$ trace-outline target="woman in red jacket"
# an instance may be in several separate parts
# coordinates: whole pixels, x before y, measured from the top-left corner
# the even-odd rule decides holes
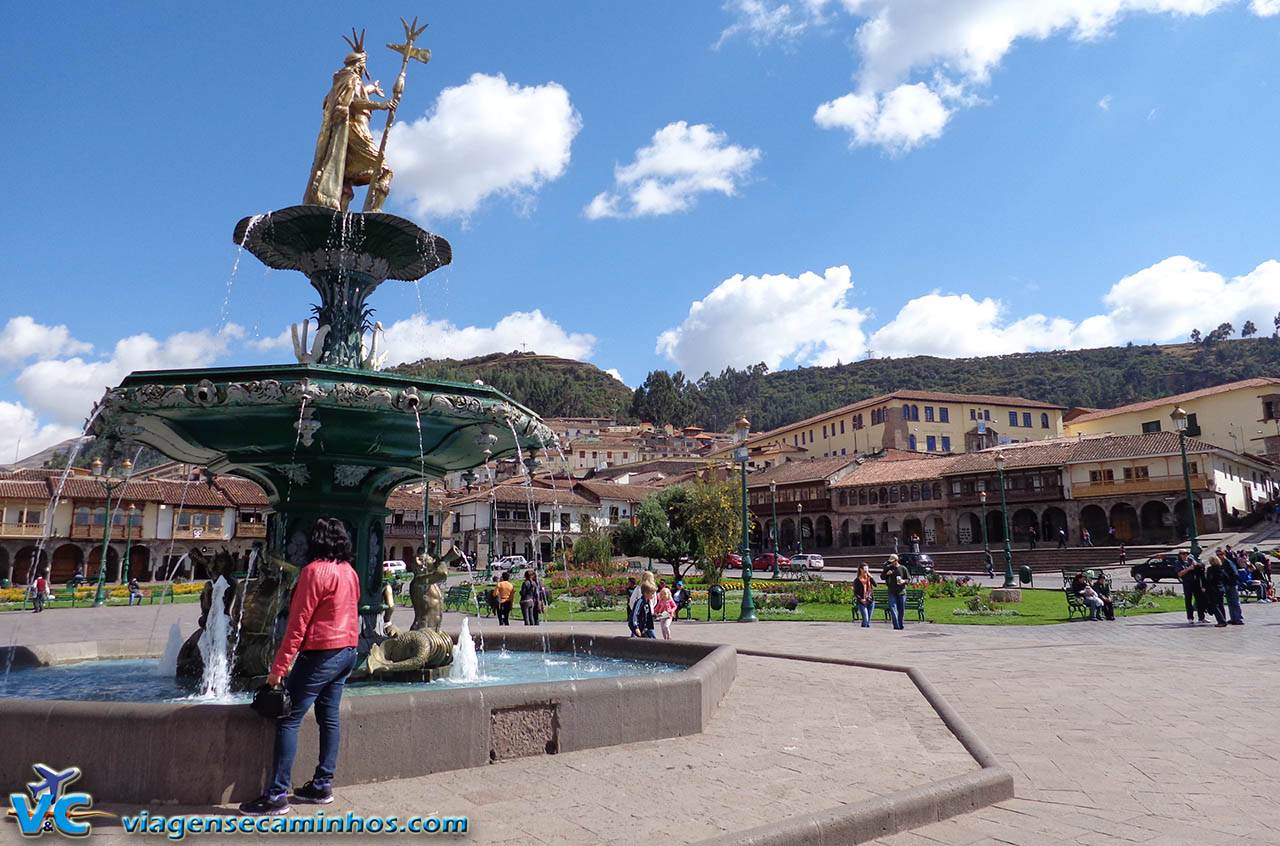
[[[272,778],[264,795],[239,805],[242,812],[261,814],[283,814],[289,811],[288,797],[300,723],[314,703],[319,731],[319,762],[310,781],[293,791],[296,802],[325,804],[333,801],[331,786],[335,771],[340,737],[339,706],[346,679],[356,665],[359,628],[358,603],[360,590],[358,578],[350,563],[352,556],[351,540],[341,520],[323,518],[317,521],[310,536],[308,552],[310,563],[303,568],[292,595],[286,632],[268,675],[268,684],[278,686],[287,673],[286,685],[292,702],[291,712],[277,721]]]

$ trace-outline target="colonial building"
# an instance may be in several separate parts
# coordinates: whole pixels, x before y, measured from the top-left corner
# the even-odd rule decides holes
[[[1228,383],[1164,398],[1136,403],[1112,409],[1087,409],[1072,413],[1064,424],[1065,434],[1138,434],[1173,430],[1170,414],[1178,406],[1188,414],[1187,435],[1240,454],[1253,453],[1280,461],[1280,377],[1259,377]]]
[[[751,437],[748,446],[754,448],[783,443],[806,450],[811,457],[855,456],[884,448],[946,454],[973,451],[1000,444],[1061,437],[1063,407],[1025,398],[903,390],[855,403]],[[729,452],[723,448],[712,453],[712,457],[721,457]]]
[[[752,544],[769,551],[775,534],[774,516],[777,515],[777,543],[780,552],[793,552],[799,548],[809,551],[831,548],[833,535],[832,485],[857,467],[855,458],[842,457],[786,462],[750,474],[748,478],[748,505],[755,518],[752,527]]]

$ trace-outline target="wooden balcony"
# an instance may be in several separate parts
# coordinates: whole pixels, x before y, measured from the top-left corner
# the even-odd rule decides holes
[[[1119,479],[1073,484],[1072,490],[1074,498],[1116,497],[1152,494],[1168,494],[1177,495],[1185,493],[1184,477],[1180,474],[1163,476],[1154,476],[1138,479]],[[1209,480],[1206,474],[1192,474],[1190,478],[1192,489],[1200,491],[1210,490]]]
[[[385,526],[385,534],[387,538],[410,539],[423,539],[425,532],[424,523],[421,521],[406,521],[398,523],[387,523]]]
[[[1034,488],[1008,489],[1005,492],[1005,501],[1010,504],[1017,503],[1052,501],[1061,501],[1064,497],[1062,486],[1056,485]],[[960,507],[978,507],[981,503],[979,492],[951,494],[946,498],[949,505]],[[1000,489],[987,490],[987,507],[999,509],[1001,501]],[[942,503],[935,499],[936,507],[943,507]]]
[[[0,523],[0,538],[23,538],[34,537],[38,538],[43,536],[44,522],[38,522],[36,523]]]
[[[236,537],[243,538],[266,538],[266,526],[262,523],[236,523]]]
[[[187,528],[175,528],[173,534],[174,539],[181,540],[197,540],[214,541],[223,539],[223,531],[222,527],[191,527]]]
[[[78,539],[101,540],[104,532],[104,526],[99,526],[78,524],[71,527],[71,539]],[[110,540],[124,540],[130,537],[134,540],[139,540],[143,537],[141,525],[127,528],[123,526],[112,526],[109,536]]]

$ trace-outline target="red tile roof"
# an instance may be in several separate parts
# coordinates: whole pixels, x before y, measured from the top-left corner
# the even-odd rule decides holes
[[[215,485],[221,490],[225,497],[237,506],[250,507],[266,507],[269,503],[266,494],[258,484],[250,480],[239,477],[227,475],[220,475],[215,478]]]
[[[578,483],[575,487],[576,490],[584,491],[589,497],[597,500],[604,499],[610,499],[636,503],[657,492],[661,488],[635,484],[621,484],[587,480]]]
[[[15,480],[0,480],[0,498],[48,500],[50,496],[50,489],[45,481],[16,481]]]
[[[956,456],[938,456],[936,457],[919,457],[908,459],[886,460],[882,458],[868,460],[832,485],[833,488],[855,487],[871,484],[893,484],[905,482],[939,479],[954,463]]]
[[[748,476],[748,486],[754,488],[762,485],[767,487],[770,482],[780,485],[825,480],[854,464],[856,460],[856,456],[839,456],[834,457],[787,461],[766,469],[752,473]]]
[[[77,476],[68,478],[62,488],[62,498],[80,500],[106,500],[106,492],[102,486],[90,477]],[[163,501],[160,492],[152,481],[132,481],[113,490],[112,499],[122,498],[133,501]],[[56,480],[51,486],[56,490]]]
[[[157,490],[161,502],[177,507],[192,508],[224,508],[234,505],[220,490],[202,481],[182,481],[157,479],[150,482]]]
[[[1056,438],[1015,444],[1008,444],[980,451],[967,453],[958,456],[946,472],[950,474],[995,472],[995,456],[998,451],[1003,451],[1006,469],[1054,466],[1060,466],[1070,460],[1081,441],[1075,438]]]
[[[1073,462],[1095,461],[1143,456],[1180,454],[1179,435],[1175,432],[1159,432],[1134,435],[1117,435],[1081,439],[1069,460]],[[1195,438],[1186,438],[1187,453],[1203,453],[1220,449],[1213,445]]]
[[[1255,388],[1269,388],[1280,386],[1280,378],[1272,377],[1257,377],[1223,384],[1171,396],[1131,404],[1115,408],[1095,411],[1077,416],[1070,422],[1075,423],[1088,422],[1126,413],[1145,411],[1157,409],[1167,409],[1165,417],[1173,406],[1193,400],[1237,390]]]

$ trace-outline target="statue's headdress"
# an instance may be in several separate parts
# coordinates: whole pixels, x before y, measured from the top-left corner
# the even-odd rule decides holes
[[[352,34],[350,38],[344,35],[343,38],[348,43],[352,50],[344,59],[344,65],[352,65],[366,60],[367,56],[364,48],[365,32],[363,29],[358,35],[353,27]],[[366,78],[370,77],[366,67],[361,74]]]

